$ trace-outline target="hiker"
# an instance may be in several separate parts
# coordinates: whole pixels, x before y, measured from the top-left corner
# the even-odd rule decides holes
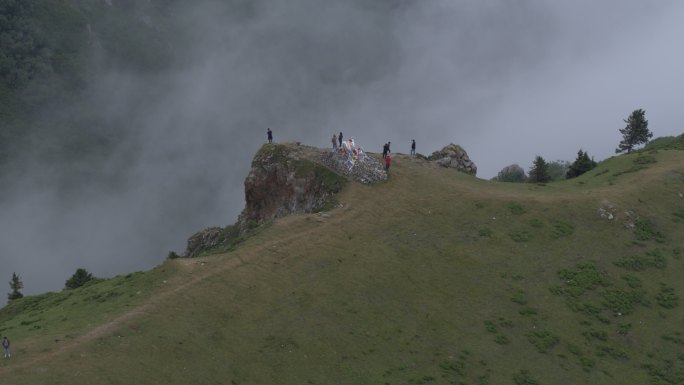
[[[387,173],[389,173],[390,166],[391,162],[391,157],[388,153],[387,156],[385,158],[385,168]]]
[[[391,153],[391,147],[390,149],[391,143],[389,140],[387,143],[387,152],[388,154]]]
[[[415,156],[416,144],[415,139],[412,139],[411,148],[411,153],[410,151],[411,156]]]
[[[2,342],[2,344],[4,352],[4,358],[11,358],[10,346],[10,342],[8,338],[5,336],[4,335]]]
[[[333,134],[332,137],[332,152],[334,152],[336,151],[338,146],[337,145],[337,138],[335,134]]]
[[[340,131],[338,139],[339,141],[339,145],[341,148],[343,141],[343,133],[341,132]]]
[[[386,142],[383,146],[382,158],[383,157],[385,159],[389,152],[389,147],[387,143]]]
[[[267,135],[269,145],[271,143],[272,143],[273,138],[273,134],[270,128],[267,129]]]

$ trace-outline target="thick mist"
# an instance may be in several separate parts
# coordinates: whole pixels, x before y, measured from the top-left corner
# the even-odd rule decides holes
[[[684,88],[684,58],[678,46],[683,30],[684,5],[674,1],[652,3],[629,1],[553,3],[539,0],[320,1],[316,0],[260,1],[200,1],[169,8],[169,46],[172,53],[168,68],[161,73],[143,74],[107,67],[107,58],[99,58],[97,80],[87,88],[88,102],[71,111],[85,111],[108,124],[92,127],[116,143],[116,150],[106,155],[95,170],[75,160],[60,168],[40,156],[40,146],[61,144],[39,142],[0,192],[0,279],[8,280],[14,270],[22,276],[26,295],[62,288],[66,279],[80,266],[102,278],[159,265],[170,250],[183,251],[187,236],[208,226],[233,224],[244,205],[243,184],[253,153],[265,142],[267,126],[273,129],[276,141],[295,141],[327,147],[331,134],[342,131],[370,151],[379,151],[383,143],[391,140],[393,152],[408,152],[410,139],[416,139],[419,152],[427,154],[451,142],[462,144],[478,167],[479,177],[490,178],[506,165],[516,162],[527,169],[537,153],[549,160],[573,160],[580,147],[598,160],[613,155],[624,120],[633,109],[644,108],[655,136],[675,135],[684,132],[676,114],[681,111],[679,91]]]

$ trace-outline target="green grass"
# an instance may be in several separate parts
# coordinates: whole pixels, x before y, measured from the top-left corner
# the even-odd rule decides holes
[[[677,171],[684,160],[684,153],[664,150],[652,155],[657,161],[643,170],[621,173],[634,167],[635,154],[611,158],[577,179],[538,185],[491,183],[399,155],[394,159],[392,180],[372,186],[351,183],[336,197],[342,205],[323,216],[314,214],[283,217],[227,253],[190,260],[174,258],[153,271],[116,278],[68,292],[26,298],[0,311],[0,328],[12,338],[15,349],[14,360],[0,362],[3,384],[69,383],[334,384],[626,384],[672,384],[684,370],[679,331],[684,310],[677,300],[684,290],[682,278],[684,241],[682,224],[671,219],[682,204],[678,193],[684,190],[684,179]],[[649,219],[652,237],[641,241],[629,225],[639,218]],[[614,221],[599,217],[597,210],[608,202],[617,209]],[[56,346],[71,342],[75,345],[61,352]],[[113,320],[120,320],[103,329],[94,329]]]

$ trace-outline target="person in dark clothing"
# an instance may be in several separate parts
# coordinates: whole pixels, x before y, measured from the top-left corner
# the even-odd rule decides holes
[[[388,155],[389,149],[387,142],[383,145],[383,149],[382,156],[384,159]]]
[[[268,127],[267,132],[268,143],[272,143],[273,139],[273,134],[270,128],[269,129]]]
[[[339,147],[343,146],[342,145],[343,139],[343,133],[341,132],[340,131],[338,139],[339,141]]]
[[[391,153],[391,147],[390,149],[391,144],[392,143],[388,141],[387,144],[387,152],[388,154]]]
[[[388,154],[385,158],[385,168],[387,173],[389,173],[389,171],[391,163],[391,156]]]
[[[11,358],[10,346],[10,342],[8,338],[5,336],[4,335],[2,342],[2,344],[4,352],[4,358]]]
[[[416,146],[416,144],[415,139],[412,139],[411,148],[411,152],[409,153],[413,156],[415,156]]]

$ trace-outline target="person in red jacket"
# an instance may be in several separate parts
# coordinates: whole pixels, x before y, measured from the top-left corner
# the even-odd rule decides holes
[[[391,162],[391,156],[388,154],[385,158],[385,168],[387,173],[389,173],[390,166]]]

